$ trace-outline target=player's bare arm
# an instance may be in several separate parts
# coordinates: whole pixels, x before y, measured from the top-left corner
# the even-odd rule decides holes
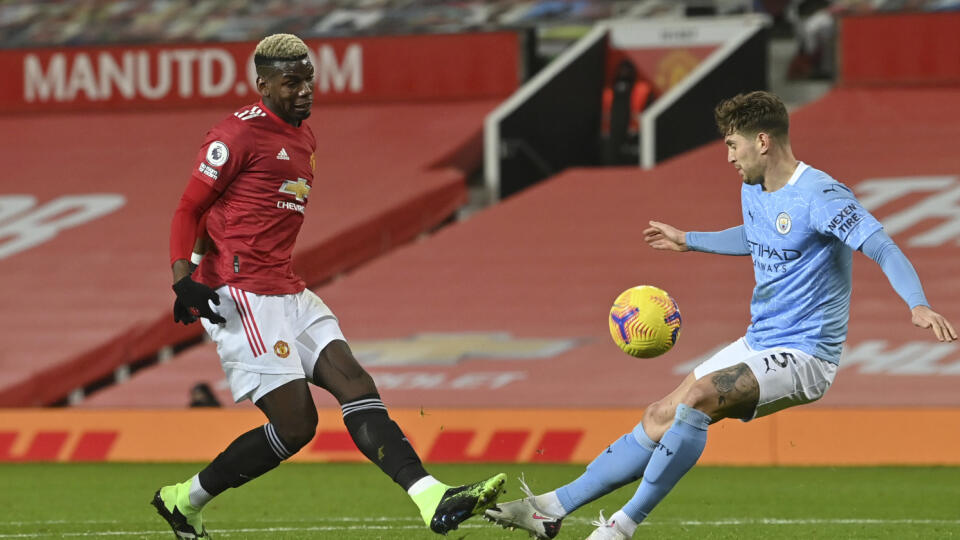
[[[173,263],[172,267],[173,279],[173,283],[177,283],[182,279],[188,276],[191,272],[188,260],[184,259],[179,259]]]
[[[957,332],[951,323],[944,317],[926,306],[921,305],[914,307],[911,311],[913,324],[918,327],[928,329],[932,329],[938,341],[945,342],[950,342],[958,339]]]
[[[203,256],[209,249],[212,241],[208,235],[205,233],[199,236],[198,236],[194,245],[193,253]]]
[[[689,250],[686,243],[686,232],[666,224],[655,221],[649,221],[649,227],[644,230],[644,239],[651,248],[662,250],[669,250],[683,252]]]

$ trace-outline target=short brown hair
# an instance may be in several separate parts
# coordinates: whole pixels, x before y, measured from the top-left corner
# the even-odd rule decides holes
[[[764,132],[778,139],[784,139],[788,136],[789,124],[789,116],[785,106],[781,99],[773,93],[762,91],[755,91],[734,96],[719,103],[714,111],[716,124],[722,136],[738,133],[745,135],[755,135],[760,132]]]

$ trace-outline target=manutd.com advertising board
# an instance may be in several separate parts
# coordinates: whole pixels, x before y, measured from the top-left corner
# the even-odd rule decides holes
[[[0,112],[11,112],[200,106],[205,105],[238,105],[256,100],[256,78],[252,58],[256,42],[233,43],[40,49],[0,51],[0,68],[9,75],[0,82]],[[494,98],[508,95],[519,85],[519,35],[510,31],[474,34],[353,38],[306,41],[316,70],[316,103],[334,103]]]

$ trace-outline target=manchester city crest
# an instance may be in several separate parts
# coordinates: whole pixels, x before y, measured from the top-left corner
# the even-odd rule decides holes
[[[781,234],[786,235],[791,229],[792,223],[789,214],[785,212],[781,212],[777,217],[776,221],[776,225],[777,231]]]

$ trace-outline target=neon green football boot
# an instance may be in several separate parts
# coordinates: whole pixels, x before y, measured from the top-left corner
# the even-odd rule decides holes
[[[156,492],[151,503],[160,515],[170,525],[177,539],[210,539],[211,537],[204,528],[201,510],[190,505],[189,496],[190,480],[179,484],[163,487]]]
[[[415,497],[415,501],[421,509],[421,515],[425,523],[436,533],[446,535],[449,531],[457,529],[462,522],[474,515],[481,515],[486,510],[494,506],[505,484],[506,474],[500,473],[490,478],[473,484],[452,487],[439,483],[434,485]]]

